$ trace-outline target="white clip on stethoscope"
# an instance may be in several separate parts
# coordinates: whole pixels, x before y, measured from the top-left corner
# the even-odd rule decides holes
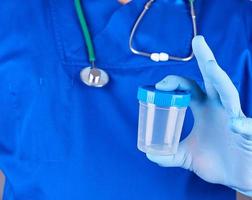
[[[81,80],[88,86],[97,87],[102,87],[106,85],[109,81],[109,77],[107,73],[103,70],[95,66],[95,61],[96,59],[94,51],[93,43],[91,38],[90,33],[86,20],[81,3],[81,0],[75,0],[75,4],[76,12],[78,16],[82,30],[85,41],[86,46],[88,51],[90,66],[87,67],[81,70],[80,75]],[[156,0],[149,0],[145,5],[143,10],[137,19],[132,29],[129,40],[129,47],[132,52],[137,55],[148,57],[152,60],[156,62],[161,62],[159,61],[165,62],[170,60],[186,62],[192,59],[194,55],[192,51],[188,57],[181,57],[173,56],[163,52],[159,53],[151,53],[140,51],[133,47],[133,40],[136,32],[139,26],[145,15],[152,5]],[[197,34],[196,18],[194,6],[194,0],[189,0],[190,8],[190,13],[192,21],[193,31],[193,36],[196,36]]]

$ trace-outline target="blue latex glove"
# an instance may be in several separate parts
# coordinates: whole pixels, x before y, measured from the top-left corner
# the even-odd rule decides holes
[[[164,167],[180,167],[191,170],[200,177],[208,182],[222,184],[232,188],[248,196],[252,196],[252,119],[246,118],[241,109],[239,95],[237,90],[228,76],[217,64],[213,54],[202,36],[196,36],[192,43],[194,52],[201,72],[203,77],[206,90],[205,94],[197,84],[193,81],[176,76],[168,76],[160,82],[156,84],[156,88],[161,90],[170,91],[177,89],[190,91],[192,95],[192,99],[190,107],[193,113],[195,122],[192,131],[188,137],[180,143],[177,154],[173,156],[166,156],[146,155],[150,160]]]

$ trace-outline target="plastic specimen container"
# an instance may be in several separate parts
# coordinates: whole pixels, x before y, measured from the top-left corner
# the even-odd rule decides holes
[[[138,136],[138,140],[137,145],[139,150],[146,153],[158,155],[171,155],[176,154],[179,143],[183,125],[185,116],[186,110],[189,105],[191,97],[190,93],[183,91],[174,91],[170,92],[157,90],[154,86],[146,86],[142,87],[139,87],[138,91],[139,109]]]

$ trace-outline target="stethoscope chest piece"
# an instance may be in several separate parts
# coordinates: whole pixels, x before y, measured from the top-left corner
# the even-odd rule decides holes
[[[109,77],[107,73],[103,70],[95,67],[87,67],[83,69],[82,69],[80,73],[80,77],[82,81],[82,82],[89,86],[96,87],[102,87],[106,85],[109,81]]]

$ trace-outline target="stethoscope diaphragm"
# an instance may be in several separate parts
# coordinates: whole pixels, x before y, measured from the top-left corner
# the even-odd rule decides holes
[[[109,81],[109,77],[107,73],[103,70],[99,68],[89,66],[81,70],[80,75],[80,79],[81,77],[82,82],[89,86],[96,87],[100,88],[101,87],[105,86]]]

